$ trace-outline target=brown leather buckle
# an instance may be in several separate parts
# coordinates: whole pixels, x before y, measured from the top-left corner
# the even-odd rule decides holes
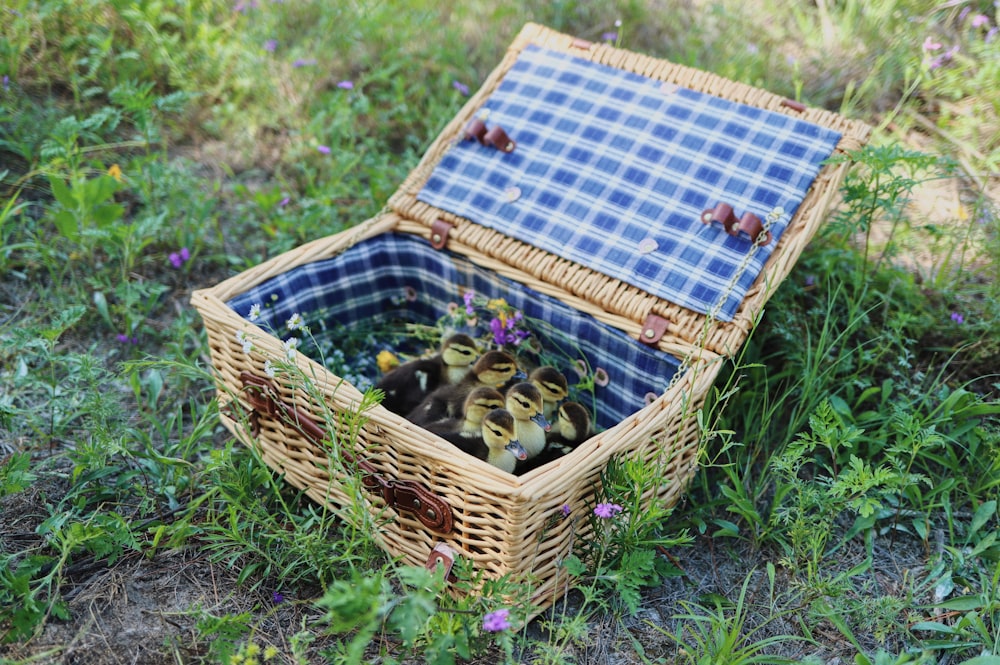
[[[484,136],[483,141],[484,144],[494,147],[503,152],[510,153],[514,151],[516,144],[501,126],[496,125],[488,130]]]
[[[425,527],[441,534],[450,533],[453,527],[453,519],[450,507],[444,500],[434,494],[418,483],[411,481],[400,481],[389,479],[377,473],[366,473],[362,479],[363,486],[371,492],[380,496],[388,506],[402,512],[412,513]]]
[[[421,484],[414,481],[388,479],[378,472],[377,468],[368,461],[356,458],[345,450],[341,450],[341,457],[349,464],[355,464],[362,474],[362,484],[367,490],[380,496],[387,505],[398,510],[412,513],[425,527],[443,534],[449,533],[453,527],[453,516],[449,504]],[[242,371],[241,376],[247,401],[252,408],[251,423],[256,417],[265,416],[280,420],[293,428],[315,444],[320,445],[329,440],[327,431],[309,416],[281,400],[270,379],[258,376],[248,371]]]
[[[639,339],[639,341],[649,346],[655,346],[662,338],[667,331],[670,325],[669,320],[652,313],[647,315],[643,324]]]
[[[430,241],[432,247],[439,250],[444,249],[447,243],[449,233],[454,227],[454,225],[442,219],[438,218],[432,223]]]

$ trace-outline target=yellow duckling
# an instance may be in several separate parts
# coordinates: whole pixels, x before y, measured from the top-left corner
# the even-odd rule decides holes
[[[519,460],[526,460],[527,454],[516,438],[514,417],[506,409],[494,409],[486,414],[482,421],[480,435],[456,444],[462,450],[508,473],[513,473]]]
[[[375,386],[385,394],[381,404],[393,412],[403,415],[409,414],[427,395],[440,386],[458,382],[468,371],[469,367],[476,359],[478,352],[474,341],[469,335],[457,334],[444,339],[439,353],[427,358],[419,358],[402,364],[387,372]]]
[[[551,428],[543,413],[543,401],[541,391],[533,384],[529,382],[522,382],[514,385],[507,391],[505,406],[515,419],[516,432],[518,440],[525,449],[529,460],[542,452],[546,444],[546,431]]]
[[[525,376],[518,368],[514,357],[507,352],[492,350],[487,352],[481,357],[458,383],[440,386],[429,394],[413,409],[405,417],[419,425],[425,425],[442,419],[460,417],[466,399],[471,391],[478,387],[490,387],[497,389],[516,376]]]
[[[532,371],[529,375],[528,381],[534,384],[541,392],[543,400],[543,412],[549,423],[555,420],[557,407],[569,394],[568,382],[564,375],[556,368],[552,366],[541,366]]]

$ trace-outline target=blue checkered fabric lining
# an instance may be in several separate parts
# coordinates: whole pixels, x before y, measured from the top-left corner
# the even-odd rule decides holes
[[[776,244],[774,240],[756,253],[730,293],[725,292],[752,245],[747,235],[729,236],[719,224],[702,225],[700,213],[722,201],[731,205],[738,216],[751,211],[763,221],[778,206],[786,212],[770,229],[778,239],[839,139],[840,134],[812,123],[661,82],[643,76],[532,46],[524,51],[482,107],[488,111],[487,126],[500,125],[517,144],[510,154],[468,140],[457,143],[442,159],[417,197],[422,201],[501,232],[706,315],[718,305],[717,318],[730,320]]]
[[[314,328],[317,313],[330,322],[363,329],[385,321],[402,320],[431,324],[447,314],[449,303],[462,303],[462,295],[469,289],[489,298],[503,298],[531,321],[542,322],[546,325],[534,328],[544,348],[565,358],[565,364],[556,364],[573,384],[577,376],[572,369],[575,358],[584,358],[591,368],[603,368],[610,378],[607,387],[597,387],[597,427],[608,428],[644,406],[647,393],[663,393],[679,365],[677,358],[639,344],[618,330],[605,325],[559,301],[505,279],[448,252],[435,250],[423,240],[400,234],[383,234],[360,243],[334,258],[304,265],[271,279],[230,300],[227,305],[242,317],[247,317],[253,303],[264,305],[256,325],[288,337],[286,322],[297,312]]]

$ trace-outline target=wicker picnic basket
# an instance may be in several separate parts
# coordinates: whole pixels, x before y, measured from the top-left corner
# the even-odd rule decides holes
[[[718,76],[528,24],[517,36],[504,59],[438,138],[380,215],[337,235],[315,240],[192,296],[205,323],[224,424],[294,486],[338,510],[362,504],[379,525],[376,534],[386,551],[416,566],[462,556],[492,580],[506,575],[533,585],[533,604],[539,610],[552,602],[565,579],[559,564],[586,530],[585,522],[558,519],[565,505],[576,515],[591,504],[603,470],[614,456],[634,456],[659,467],[662,483],[644,499],[674,505],[695,473],[702,434],[696,417],[725,359],[740,348],[772,290],[784,279],[834,201],[847,164],[825,164],[826,157],[860,148],[870,135],[868,126]],[[524,475],[513,475],[459,453],[447,442],[379,405],[357,415],[364,396],[359,388],[304,352],[291,355],[297,377],[274,371],[274,363],[290,357],[284,322],[295,313],[319,311],[340,325],[408,308],[430,318],[440,315],[469,288],[504,298],[538,319],[547,318],[577,344],[590,366],[605,368],[610,380],[600,397],[600,431],[570,454]]]

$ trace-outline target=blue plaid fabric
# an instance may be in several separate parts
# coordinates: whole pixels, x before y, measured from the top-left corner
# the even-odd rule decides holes
[[[532,46],[524,51],[482,108],[488,109],[487,126],[500,125],[517,144],[511,154],[470,141],[459,142],[445,155],[418,196],[422,201],[501,232],[693,310],[707,314],[719,305],[718,319],[730,320],[776,244],[775,240],[757,252],[725,301],[720,302],[752,245],[747,236],[729,237],[718,223],[707,227],[700,222],[701,212],[721,202],[730,203],[738,216],[750,211],[763,220],[778,206],[786,213],[771,229],[777,240],[840,138],[840,134],[812,123],[661,82],[643,76]]]
[[[597,427],[608,428],[644,406],[647,393],[663,393],[680,364],[674,356],[643,346],[616,329],[605,325],[559,301],[505,279],[449,252],[435,250],[424,240],[401,234],[383,234],[358,244],[336,257],[295,268],[230,300],[227,305],[245,319],[255,303],[263,305],[257,325],[288,337],[286,322],[297,312],[314,328],[337,324],[356,330],[377,329],[380,324],[393,320],[432,324],[448,313],[449,303],[463,304],[462,295],[470,289],[487,298],[502,298],[521,311],[547,351],[566,359],[557,365],[573,385],[578,375],[572,369],[575,359],[584,359],[591,368],[603,368],[609,376],[608,386],[596,388]],[[371,353],[379,351],[377,341]],[[531,321],[545,323],[533,327]]]

